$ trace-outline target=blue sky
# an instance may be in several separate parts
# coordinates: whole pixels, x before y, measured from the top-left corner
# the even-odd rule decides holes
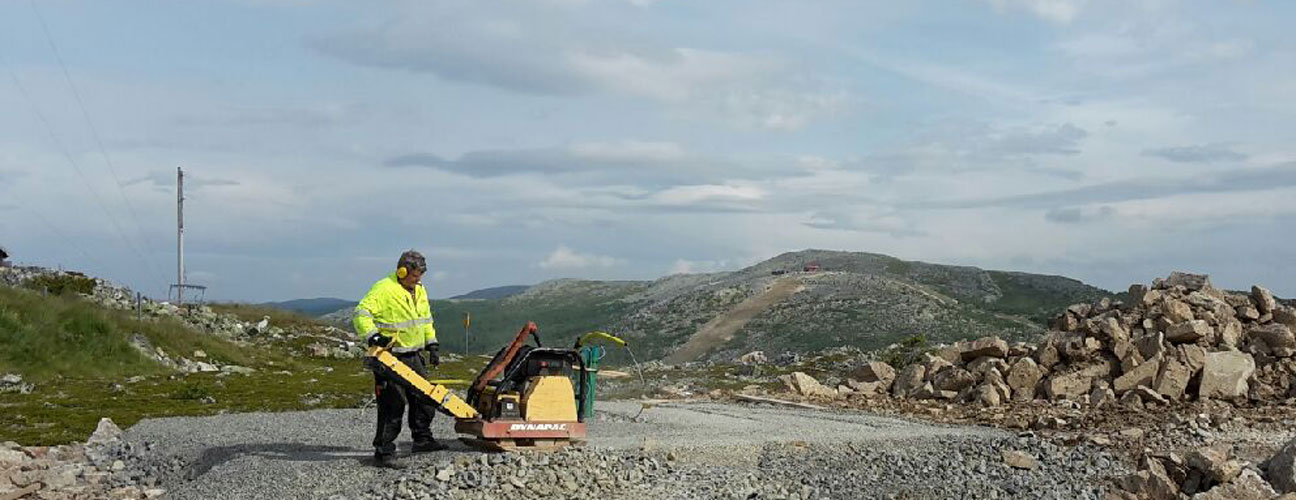
[[[1262,282],[1281,294],[1296,295],[1296,267],[1290,259],[1296,210],[1296,44],[1288,35],[1296,4],[1272,1],[1067,0],[815,1],[551,0],[484,2],[340,2],[296,0],[100,2],[0,1],[0,241],[20,262],[81,269],[160,296],[174,276],[174,169],[183,164],[188,174],[186,261],[189,281],[210,286],[210,298],[256,301],[319,296],[356,297],[410,246],[429,255],[433,296],[555,278],[648,279],[671,273],[735,269],[792,249],[817,248],[880,252],[908,259],[1067,275],[1114,290],[1180,269],[1211,273],[1218,285],[1239,288]]]

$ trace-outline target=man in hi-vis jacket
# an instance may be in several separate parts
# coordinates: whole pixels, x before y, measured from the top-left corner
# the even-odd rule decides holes
[[[426,363],[421,353],[427,352],[432,366],[439,366],[439,348],[427,293],[420,281],[427,268],[424,256],[410,249],[401,255],[395,272],[375,283],[356,307],[353,323],[358,335],[370,345],[383,345],[399,360],[421,376],[427,377]],[[413,440],[412,453],[436,451],[446,447],[433,438],[430,428],[435,409],[427,398],[399,380],[398,376],[385,367],[374,362],[375,390],[378,411],[376,435],[373,441],[376,465],[390,466],[395,453],[395,441],[401,430],[402,413],[408,405],[409,416],[408,421]]]

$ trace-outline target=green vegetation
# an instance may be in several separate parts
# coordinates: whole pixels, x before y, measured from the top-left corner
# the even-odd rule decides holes
[[[136,334],[143,336],[149,344],[173,353],[203,350],[216,362],[244,365],[257,365],[259,356],[231,343],[211,336],[196,334],[175,320],[137,322],[129,312],[106,310],[76,297],[54,296],[46,297],[39,293],[0,286],[0,372],[21,374],[28,379],[39,382],[58,377],[92,377],[109,378],[162,373],[164,369],[142,355],[131,345],[129,339]]]
[[[462,321],[465,312],[471,314],[470,338],[471,354],[493,354],[511,340],[527,321],[536,321],[543,345],[570,347],[577,337],[592,330],[610,330],[632,311],[633,304],[619,299],[641,289],[644,285],[601,285],[593,290],[578,284],[540,296],[518,296],[501,300],[433,300],[432,305],[439,340],[444,351],[464,353],[464,329]],[[614,349],[609,351],[609,363],[618,360],[619,354]]]
[[[157,374],[129,380],[100,378],[63,378],[40,384],[32,394],[0,394],[0,404],[7,418],[0,425],[0,441],[12,440],[27,445],[51,445],[84,440],[93,431],[99,417],[108,417],[124,428],[145,418],[210,415],[228,412],[288,411],[327,408],[353,408],[366,404],[372,396],[372,376],[359,360],[324,360],[304,359],[269,361],[251,375],[189,374]],[[478,357],[469,360],[442,364],[433,374],[433,378],[470,379],[484,362]],[[356,425],[372,425],[367,420]]]
[[[1112,293],[1067,278],[998,271],[986,271],[1003,295],[999,300],[984,305],[985,309],[999,313],[1020,316],[1040,325],[1046,325],[1052,318],[1071,304],[1095,301],[1103,297],[1113,297]]]
[[[217,303],[208,305],[215,313],[235,315],[240,321],[247,323],[256,323],[268,316],[270,325],[287,329],[308,328],[323,325],[320,321],[301,313],[277,308],[265,305],[259,305],[236,303]]]
[[[107,310],[78,298],[52,295],[0,286],[0,373],[17,373],[37,386],[31,394],[0,393],[0,405],[6,417],[0,424],[0,441],[12,440],[28,445],[51,445],[86,439],[101,417],[109,417],[124,428],[143,418],[257,411],[282,411],[337,407],[356,407],[370,400],[372,379],[360,360],[315,359],[304,356],[294,341],[251,347],[192,330],[171,319],[136,321],[128,312]],[[208,361],[254,368],[254,374],[176,373],[143,356],[129,342],[137,334],[173,356],[204,350]],[[434,372],[433,378],[470,379],[486,360],[478,357],[444,364]]]
[[[899,370],[921,359],[923,354],[931,351],[931,347],[928,342],[926,335],[919,334],[904,339],[898,342],[895,348],[884,351],[879,354],[879,360]]]
[[[25,286],[33,290],[52,295],[62,295],[91,294],[97,285],[93,279],[77,274],[62,274],[60,275],[40,275],[24,283]]]

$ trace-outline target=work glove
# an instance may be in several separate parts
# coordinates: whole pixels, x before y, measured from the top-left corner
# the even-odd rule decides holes
[[[425,349],[428,353],[429,357],[429,362],[434,366],[439,366],[440,362],[439,349],[439,343],[435,342],[425,345]]]
[[[390,339],[384,336],[379,333],[375,333],[368,337],[366,341],[368,346],[372,347],[377,346],[386,347],[390,343]]]

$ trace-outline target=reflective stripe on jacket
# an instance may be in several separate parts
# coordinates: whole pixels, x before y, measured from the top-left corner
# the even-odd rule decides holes
[[[436,334],[426,291],[421,284],[416,286],[413,294],[400,285],[394,273],[375,283],[356,307],[353,325],[358,335],[362,340],[376,332],[388,337],[394,337],[394,341],[391,345],[392,352],[411,352],[422,348],[427,344],[436,342]]]

